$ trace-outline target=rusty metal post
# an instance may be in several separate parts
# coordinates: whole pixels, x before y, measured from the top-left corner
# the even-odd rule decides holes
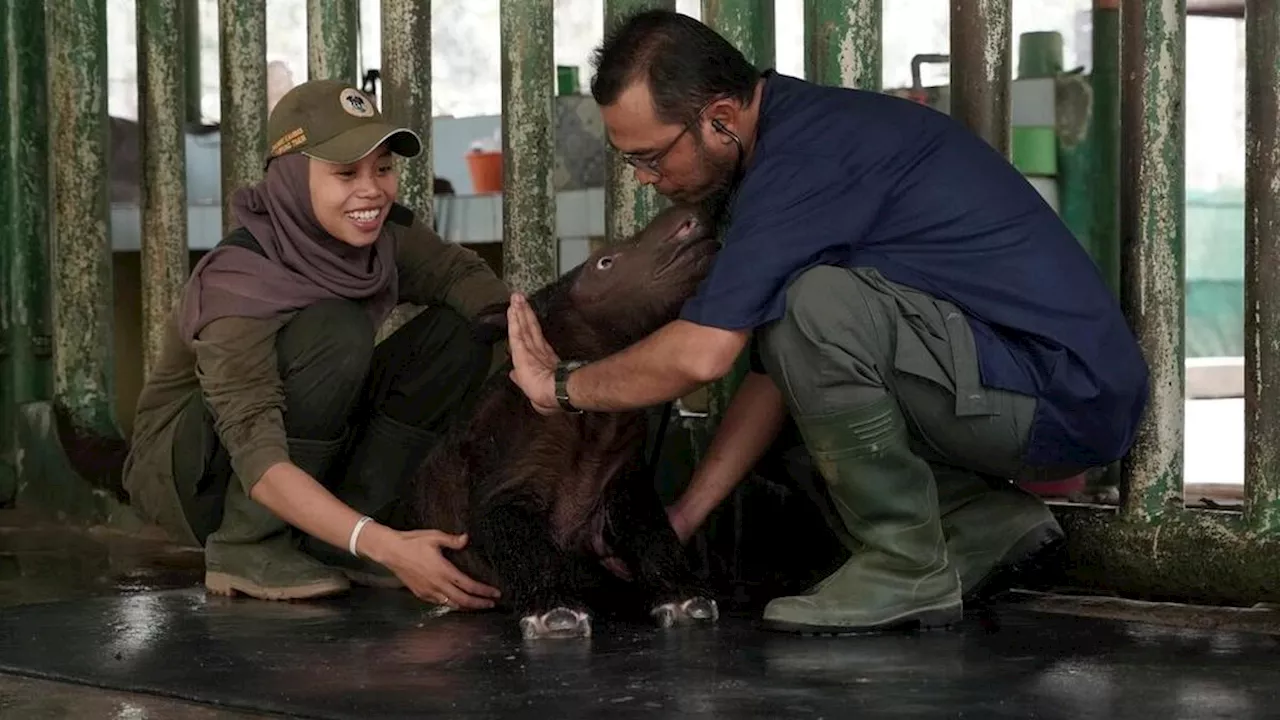
[[[1,205],[4,209],[4,237],[0,239],[0,252],[7,267],[0,281],[6,292],[0,296],[0,342],[4,345],[1,382],[5,404],[0,410],[10,420],[8,413],[25,403],[49,398],[50,327],[47,320],[49,215],[48,99],[46,81],[46,61],[45,10],[42,3],[5,3],[1,12],[5,52],[3,60],[3,133],[0,137],[6,165],[0,168]],[[0,451],[8,455],[12,426],[7,424]]]
[[[701,21],[719,33],[743,53],[750,62],[762,70],[773,66],[776,61],[775,0],[701,0]]]
[[[608,152],[606,157],[605,202],[605,226],[606,242],[615,243],[634,234],[666,205],[666,200],[657,194],[653,187],[640,184],[632,167],[624,162],[616,152]],[[647,9],[658,9],[675,10],[675,0],[604,0],[604,21],[606,32],[632,13]]]
[[[1092,242],[1095,258],[1109,286],[1118,296],[1120,284],[1120,255],[1118,202],[1120,157],[1119,138],[1120,116],[1119,112],[1120,86],[1119,62],[1120,38],[1119,0],[1094,0],[1092,14],[1092,71],[1090,77],[1093,93],[1093,116],[1091,132],[1093,137],[1096,168],[1088,189],[1094,209]]]
[[[359,9],[358,0],[307,0],[306,10],[308,39],[308,79],[336,79],[351,83],[358,82],[357,43],[359,31]]]
[[[224,232],[229,231],[233,222],[230,199],[235,190],[255,183],[262,179],[266,144],[267,99],[266,94],[266,21],[265,3],[255,0],[218,0],[221,103],[221,171],[224,218]]]
[[[105,437],[118,436],[113,414],[112,299],[108,189],[108,138],[105,0],[47,0],[52,220],[51,224],[54,352],[54,401],[78,431]]]
[[[13,238],[13,225],[10,206],[12,201],[9,172],[12,168],[12,149],[8,143],[10,137],[9,126],[11,122],[8,111],[11,106],[8,78],[10,71],[8,54],[3,52],[0,56],[0,76],[6,80],[0,87],[0,102],[6,112],[0,113],[0,177],[0,272],[0,508],[9,505],[17,491],[18,465],[16,391],[14,387],[12,361],[14,338],[13,304],[17,294],[11,279],[11,256],[17,251],[9,246]],[[0,36],[7,44],[11,39],[9,10],[13,3],[7,3],[0,11]]]
[[[880,91],[882,83],[882,0],[851,0],[845,3],[834,3],[829,0],[804,0],[806,45],[805,62],[806,79],[819,84]]]
[[[202,99],[203,86],[202,80],[201,37],[200,33],[199,0],[183,0],[182,10],[183,16],[182,36],[184,45],[185,101],[185,120],[190,123],[197,123],[203,118]]]
[[[775,0],[702,0],[702,21],[733,44],[752,64],[761,69],[772,67],[775,62]],[[708,423],[709,429],[717,426],[748,370],[747,354],[744,349],[728,374],[708,387]]]
[[[556,195],[553,181],[554,143],[554,90],[553,23],[554,4],[552,0],[501,0],[500,10],[503,165],[503,202],[504,274],[511,287],[518,292],[529,292],[558,277],[558,243],[556,235]]]
[[[399,182],[399,201],[426,219],[434,216],[433,195],[433,165],[431,79],[432,75],[431,50],[431,4],[414,0],[383,0],[381,8],[381,107],[386,117],[418,132],[423,144],[422,155],[404,165]]]
[[[137,5],[137,35],[140,118],[141,260],[144,362],[144,373],[149,374],[158,358],[169,314],[178,301],[188,272],[187,207],[184,116],[186,98],[183,25],[185,17],[184,0],[150,0]]]
[[[1121,298],[1127,315],[1144,352],[1151,374],[1150,400],[1133,449],[1123,463],[1122,512],[1131,521],[1150,522],[1182,506],[1185,381],[1184,338],[1184,258],[1185,0],[1152,0],[1121,3],[1121,236],[1123,248]]]
[[[1012,40],[1011,29],[1011,0],[952,0],[950,17],[951,71],[951,115],[985,140],[1002,154],[1009,158],[1011,139],[1011,111],[1010,100],[1012,80],[1011,69]]]
[[[1246,39],[1246,151],[1245,340],[1246,344],[1245,401],[1246,408],[1245,519],[1251,530],[1271,533],[1280,528],[1280,200],[1276,194],[1280,183],[1280,6],[1271,0],[1247,0],[1245,13]]]

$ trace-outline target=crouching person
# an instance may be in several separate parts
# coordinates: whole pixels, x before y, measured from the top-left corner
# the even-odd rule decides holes
[[[264,181],[231,196],[236,228],[195,267],[168,327],[162,353],[139,398],[132,449],[125,468],[125,486],[135,506],[177,538],[204,546],[208,591],[270,599],[316,598],[346,591],[352,583],[404,585],[426,600],[462,607],[490,607],[498,592],[466,577],[441,556],[440,547],[463,547],[467,538],[433,531],[398,532],[373,519],[394,505],[400,484],[454,418],[463,412],[494,364],[495,348],[472,338],[469,321],[481,308],[508,300],[508,288],[474,253],[440,240],[426,220],[397,204],[397,159],[417,157],[422,144],[413,131],[387,124],[369,98],[343,82],[313,81],[294,88],[282,98],[269,117],[270,147]],[[375,348],[375,333],[399,301],[430,306]]]

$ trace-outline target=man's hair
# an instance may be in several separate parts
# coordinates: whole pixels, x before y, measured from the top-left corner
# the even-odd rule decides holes
[[[732,96],[748,106],[761,73],[731,43],[707,26],[691,17],[668,10],[644,10],[629,16],[611,30],[593,56],[592,64],[596,71],[591,83],[592,95],[599,106],[611,105],[636,80],[646,80],[658,119],[667,124],[685,123],[708,101],[723,96]]]

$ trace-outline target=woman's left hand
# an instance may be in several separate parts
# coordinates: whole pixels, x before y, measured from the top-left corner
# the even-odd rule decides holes
[[[512,294],[508,311],[508,339],[513,369],[509,374],[510,379],[522,390],[536,411],[544,415],[550,415],[561,411],[555,396],[555,384],[554,375],[559,359],[542,334],[537,317],[522,294]]]

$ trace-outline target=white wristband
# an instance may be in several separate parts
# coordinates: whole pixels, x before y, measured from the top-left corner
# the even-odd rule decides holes
[[[348,547],[350,554],[356,557],[360,557],[357,551],[357,543],[359,535],[365,524],[372,521],[371,517],[366,515],[361,517],[355,525],[351,533],[349,540]]]

